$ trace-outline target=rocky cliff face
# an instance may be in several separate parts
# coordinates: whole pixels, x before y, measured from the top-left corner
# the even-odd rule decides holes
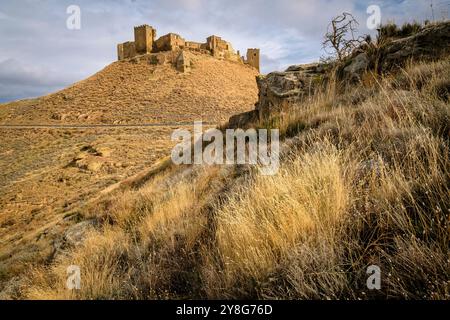
[[[290,105],[300,101],[306,97],[314,94],[317,84],[322,82],[325,71],[323,65],[317,64],[310,64],[306,65],[295,65],[290,67],[283,72],[275,72],[271,73],[266,76],[260,76],[256,79],[259,91],[259,100],[256,106],[257,113],[260,119],[269,117],[275,113],[283,112],[288,109]]]
[[[234,116],[229,120],[229,126],[234,128],[241,127],[250,122],[254,122],[260,119],[267,119],[277,114],[287,111],[294,104],[299,102],[305,98],[314,94],[318,84],[322,83],[325,73],[325,66],[317,63],[303,65],[292,65],[283,72],[273,72],[267,75],[261,75],[257,76],[256,80],[259,92],[258,100],[255,110]]]

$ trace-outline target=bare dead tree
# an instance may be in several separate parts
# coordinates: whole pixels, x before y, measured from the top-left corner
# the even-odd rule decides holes
[[[324,37],[323,49],[327,54],[331,55],[341,61],[353,51],[357,47],[363,42],[362,37],[355,38],[359,24],[352,14],[344,12],[344,13],[334,18],[328,26],[327,31]]]

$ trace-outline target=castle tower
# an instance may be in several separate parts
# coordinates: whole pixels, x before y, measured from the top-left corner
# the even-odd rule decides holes
[[[219,54],[219,46],[221,41],[222,41],[220,37],[213,35],[209,37],[208,36],[206,46],[207,44],[207,49],[211,52],[213,56],[218,56]]]
[[[125,57],[124,52],[124,44],[121,43],[117,45],[118,57],[118,59],[119,61],[124,60]]]
[[[135,43],[136,53],[139,54],[144,54],[151,53],[152,51],[153,45],[156,35],[156,30],[152,27],[148,25],[141,25],[143,26],[138,26],[134,28]]]
[[[248,49],[247,52],[247,58],[246,60],[247,64],[251,65],[252,66],[258,70],[259,73],[260,69],[260,49]]]

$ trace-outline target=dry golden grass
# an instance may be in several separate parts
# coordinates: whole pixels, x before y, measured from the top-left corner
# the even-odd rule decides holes
[[[440,89],[448,77],[450,62],[446,60],[440,62],[409,66],[402,75],[380,79],[374,77],[370,87],[360,86],[340,94],[327,92],[315,96],[306,104],[297,106],[288,117],[275,120],[285,134],[281,169],[277,176],[263,177],[255,170],[238,167],[185,167],[166,172],[139,189],[117,194],[102,211],[98,206],[97,217],[105,223],[81,246],[48,267],[36,270],[21,295],[28,298],[128,299],[165,298],[275,298],[298,299],[371,299],[375,298],[450,299],[449,222],[450,204],[449,139],[450,107]],[[64,287],[66,265],[79,264],[82,271],[82,289],[73,296]],[[366,267],[373,264],[379,265],[382,271],[382,290],[374,292],[366,289]]]
[[[52,258],[55,248],[52,243],[62,236],[67,227],[78,222],[77,213],[102,191],[117,183],[150,167],[160,158],[168,154],[174,143],[169,140],[173,127],[132,129],[127,128],[71,129],[0,129],[0,133],[4,138],[0,144],[0,291],[6,281],[25,272],[29,263],[42,264]],[[101,156],[87,153],[80,150],[86,147],[105,152]],[[80,165],[73,162],[81,155],[86,157]],[[89,169],[96,165],[101,167],[94,170]]]
[[[220,185],[221,176],[225,174],[217,168],[210,168],[183,178],[178,177],[177,182],[161,186],[160,183],[168,176],[157,178],[141,189],[134,191],[122,191],[104,200],[104,202],[93,206],[87,214],[91,219],[94,212],[98,214],[96,218],[105,222],[101,232],[93,232],[80,248],[76,248],[70,255],[61,257],[57,264],[49,268],[39,268],[32,270],[36,276],[30,289],[25,289],[27,297],[35,299],[60,298],[64,299],[81,298],[85,299],[120,298],[162,298],[175,297],[174,292],[190,292],[189,284],[191,279],[189,273],[193,271],[183,269],[194,263],[195,256],[189,255],[198,244],[207,223],[207,217],[197,206],[201,207],[201,203],[211,201],[204,198],[210,185],[202,185],[202,181],[213,179]],[[65,289],[66,273],[65,266],[76,264],[89,279],[83,285],[82,289],[74,294]],[[177,274],[186,272],[186,279]],[[172,260],[175,255],[178,259]]]
[[[20,282],[29,266],[46,264],[53,260],[65,231],[82,219],[95,218],[95,214],[87,213],[89,203],[120,182],[151,167],[161,158],[168,155],[175,142],[171,142],[171,135],[174,130],[196,120],[219,124],[234,114],[252,109],[257,98],[256,70],[246,65],[216,59],[208,55],[197,54],[194,58],[193,69],[188,73],[179,73],[170,65],[151,65],[146,62],[116,62],[89,78],[60,91],[41,98],[19,101],[0,105],[0,229],[0,294],[19,278]],[[119,202],[112,204],[116,211],[107,215],[108,219],[124,228],[131,228],[135,219],[147,213],[145,206],[138,208],[130,206],[128,195],[124,194]],[[155,126],[129,127],[115,126],[115,124],[151,124]],[[76,125],[103,125],[108,126],[98,127],[81,127]],[[13,128],[8,125],[28,125],[20,128]],[[73,127],[55,127],[55,125],[73,125]],[[147,199],[143,195],[142,204]]]
[[[332,147],[325,144],[315,154],[307,154],[289,163],[278,175],[271,177],[258,176],[252,184],[233,194],[224,207],[218,209],[216,213],[218,226],[216,235],[217,249],[224,266],[221,275],[224,283],[221,287],[231,288],[249,286],[266,279],[268,274],[275,271],[280,261],[284,259],[293,246],[306,240],[313,234],[319,232],[324,233],[333,230],[347,208],[349,192],[343,177],[338,152]]]

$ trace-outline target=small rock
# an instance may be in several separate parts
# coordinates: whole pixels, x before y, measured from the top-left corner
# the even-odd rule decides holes
[[[89,171],[96,172],[100,171],[103,166],[104,162],[102,161],[92,160],[87,162],[87,168]]]
[[[85,239],[89,231],[93,230],[95,226],[95,220],[91,220],[83,221],[68,228],[64,234],[63,239],[65,243],[69,246],[77,246],[81,244]]]
[[[103,157],[107,157],[111,156],[111,155],[113,151],[111,148],[107,147],[100,147],[96,148],[98,155]]]
[[[370,61],[368,55],[365,53],[361,53],[354,58],[353,58],[348,66],[344,68],[344,73],[346,78],[353,81],[356,80],[360,80],[363,73],[368,69]]]

